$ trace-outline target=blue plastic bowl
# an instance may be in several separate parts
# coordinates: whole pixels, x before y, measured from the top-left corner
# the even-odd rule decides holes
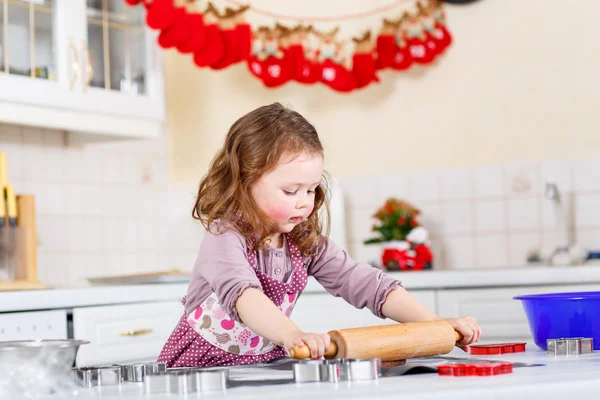
[[[537,346],[546,351],[546,339],[582,337],[593,338],[594,350],[600,350],[600,292],[571,292],[569,293],[553,293],[517,296],[513,298],[522,302],[528,321],[531,333]]]

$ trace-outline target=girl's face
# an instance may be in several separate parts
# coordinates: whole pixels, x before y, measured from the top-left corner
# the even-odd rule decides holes
[[[253,186],[251,190],[253,198],[260,210],[266,214],[277,227],[278,233],[286,233],[292,231],[294,227],[308,218],[313,211],[315,196],[315,190],[321,181],[324,163],[323,156],[319,154],[302,153],[296,156],[284,155],[273,170],[264,174]]]

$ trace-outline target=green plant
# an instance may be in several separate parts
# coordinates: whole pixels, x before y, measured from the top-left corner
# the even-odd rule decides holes
[[[397,241],[404,240],[410,231],[419,225],[416,217],[420,214],[420,210],[406,202],[395,198],[389,198],[379,210],[372,216],[380,222],[374,224],[371,230],[378,233],[378,236],[365,240],[363,244],[372,244],[393,241]]]

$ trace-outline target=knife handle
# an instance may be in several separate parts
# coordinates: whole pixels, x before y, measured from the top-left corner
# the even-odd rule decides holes
[[[6,209],[7,204],[6,204],[4,187],[0,187],[0,228],[4,227],[6,222],[5,221],[7,213],[7,207]]]
[[[5,185],[4,189],[6,194],[7,208],[7,212],[9,220],[9,224],[12,228],[17,226],[17,211],[16,196],[12,185]]]
[[[0,189],[3,189],[6,184],[8,184],[8,176],[7,157],[7,153],[5,152],[0,152]]]

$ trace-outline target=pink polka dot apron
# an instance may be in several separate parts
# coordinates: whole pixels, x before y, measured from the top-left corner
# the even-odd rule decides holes
[[[166,362],[168,367],[185,366],[228,365],[248,364],[267,361],[266,356],[270,359],[288,355],[286,350],[255,333],[246,325],[233,319],[223,309],[214,291],[207,299],[188,315],[184,315],[159,356],[159,361]],[[264,294],[289,317],[300,294],[306,286],[308,276],[299,250],[286,233],[286,238],[291,256],[292,272],[286,282],[279,281],[258,269],[256,253],[248,247],[248,261],[260,282]],[[218,361],[209,362],[203,359],[207,354],[213,360],[217,354]]]

